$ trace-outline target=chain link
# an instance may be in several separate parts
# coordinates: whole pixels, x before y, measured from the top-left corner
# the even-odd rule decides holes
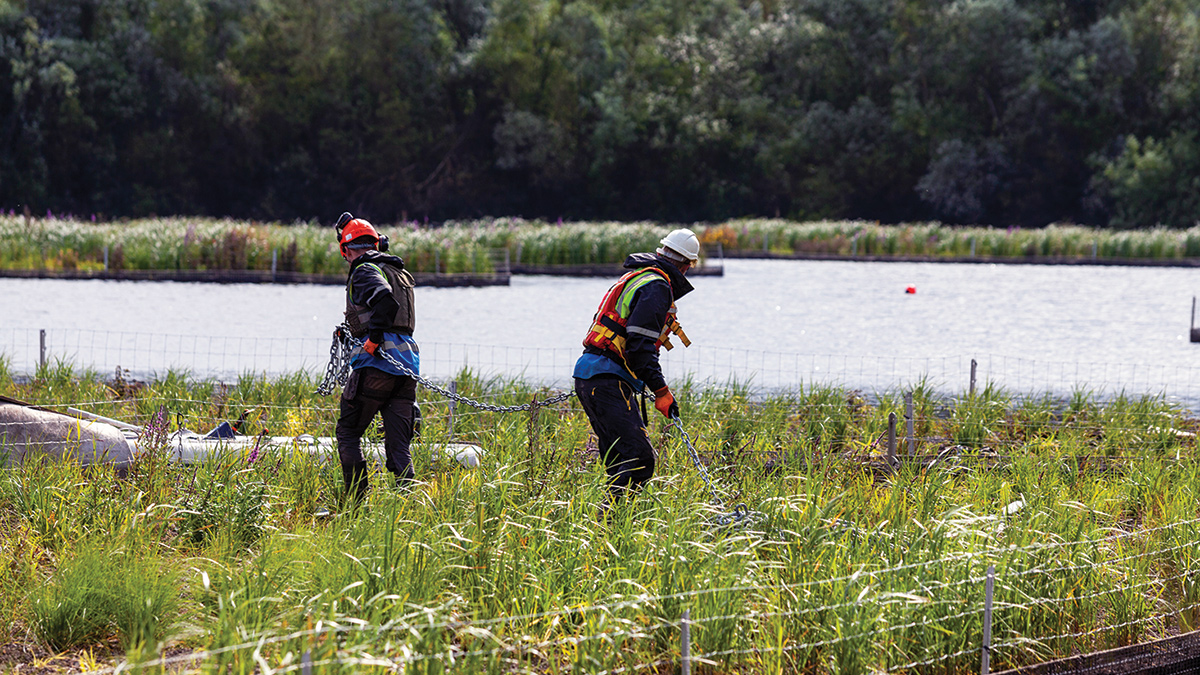
[[[336,390],[345,386],[350,372],[350,350],[346,339],[345,323],[334,328],[330,349],[330,357],[323,380],[318,386],[315,392],[317,395],[326,396],[330,395]]]
[[[575,395],[574,391],[567,391],[543,400],[535,400],[529,403],[511,406],[500,406],[477,401],[444,388],[422,377],[381,349],[376,354],[426,388],[444,397],[480,410],[503,413],[529,411],[536,407],[548,407],[564,401]],[[343,324],[335,329],[330,350],[330,359],[324,379],[317,389],[319,395],[330,395],[337,387],[344,386],[349,376],[350,364],[350,357],[353,347],[361,347],[363,342],[349,334],[348,328]]]
[[[731,511],[718,514],[712,518],[712,522],[719,527],[724,527],[734,525],[748,526],[765,520],[765,515],[756,511],[752,511],[743,503],[735,504]],[[704,480],[712,496],[712,504],[719,509],[725,508],[724,502],[720,498],[689,436],[683,427],[680,419],[677,415],[670,418],[672,424],[676,427],[685,443],[688,453]]]

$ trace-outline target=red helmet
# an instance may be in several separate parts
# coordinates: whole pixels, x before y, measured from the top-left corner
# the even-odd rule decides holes
[[[375,249],[385,253],[388,249],[388,238],[380,235],[371,223],[363,219],[355,218],[346,223],[339,233],[339,245],[344,256],[348,249]],[[351,243],[357,240],[370,238],[370,242]]]
[[[356,218],[351,220],[345,225],[340,234],[339,242],[342,247],[347,247],[354,240],[364,237],[369,237],[377,243],[381,237],[371,223],[363,219]],[[357,248],[362,244],[354,246]]]

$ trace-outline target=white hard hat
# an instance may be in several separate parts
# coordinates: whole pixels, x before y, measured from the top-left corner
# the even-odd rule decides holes
[[[660,242],[663,247],[658,250],[660,254],[666,249],[683,257],[692,263],[696,263],[699,259],[700,243],[694,232],[686,228],[682,228],[671,231]]]

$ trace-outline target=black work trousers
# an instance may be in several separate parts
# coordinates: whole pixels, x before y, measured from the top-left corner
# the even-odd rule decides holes
[[[609,481],[609,492],[614,501],[627,491],[639,488],[653,476],[655,461],[653,449],[637,404],[637,398],[631,385],[617,375],[598,375],[591,379],[575,379],[575,391],[597,437],[601,459],[605,465]]]
[[[384,432],[385,467],[401,481],[411,480],[415,475],[412,465],[410,447],[414,431],[416,381],[411,377],[394,375],[375,368],[363,367],[352,372],[343,391],[336,431],[339,457],[347,490],[360,500],[367,490],[367,464],[361,450],[361,438],[377,413],[381,414]]]

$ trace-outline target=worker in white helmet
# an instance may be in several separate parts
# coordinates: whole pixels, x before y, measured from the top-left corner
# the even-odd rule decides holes
[[[654,392],[654,407],[667,418],[679,417],[679,408],[665,380],[659,362],[659,352],[674,321],[675,302],[693,289],[685,274],[699,259],[700,242],[690,229],[676,229],[662,239],[656,253],[634,253],[625,260],[624,267],[630,270],[609,289],[594,317],[593,323],[583,342],[585,348],[574,369],[576,393],[596,435],[609,480],[608,498],[602,508],[605,513],[626,492],[639,488],[653,476],[655,460],[644,417],[639,414],[635,399],[647,388]]]

